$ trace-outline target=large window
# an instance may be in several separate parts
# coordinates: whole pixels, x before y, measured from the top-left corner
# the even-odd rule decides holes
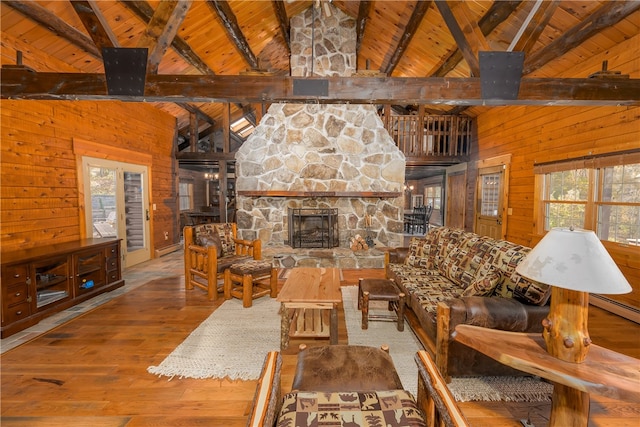
[[[539,180],[541,190],[539,212],[542,216],[544,231],[557,227],[574,227],[594,230],[601,240],[640,246],[640,152],[536,166],[535,170]]]
[[[194,203],[193,198],[193,183],[183,182],[179,182],[179,207],[181,211],[186,210],[193,210]]]

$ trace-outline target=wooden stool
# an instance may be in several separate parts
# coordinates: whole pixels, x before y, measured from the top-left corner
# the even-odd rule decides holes
[[[368,329],[368,320],[382,320],[397,321],[397,327],[398,331],[404,331],[404,320],[405,294],[400,291],[392,280],[384,279],[366,279],[360,278],[358,288],[358,308],[362,313],[362,329]],[[376,315],[369,314],[369,301],[388,301],[388,307],[389,311],[394,311],[395,315],[376,314]]]
[[[252,300],[267,294],[272,298],[277,297],[277,271],[270,262],[253,260],[231,265],[224,273],[224,295],[225,299],[237,298],[242,299],[244,308],[252,307]]]

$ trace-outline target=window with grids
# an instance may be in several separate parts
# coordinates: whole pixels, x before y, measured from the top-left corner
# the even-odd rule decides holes
[[[435,186],[429,186],[425,187],[424,192],[425,197],[424,204],[433,206],[433,210],[439,210],[441,203],[441,185]]]
[[[541,180],[541,190],[539,212],[543,218],[544,231],[557,227],[573,227],[594,230],[601,240],[640,246],[640,151],[626,154],[535,166],[535,172]]]
[[[179,210],[192,210],[194,205],[193,200],[193,183],[181,182],[179,184]]]

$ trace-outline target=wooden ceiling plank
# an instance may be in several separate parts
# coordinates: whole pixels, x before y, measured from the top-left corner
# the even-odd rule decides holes
[[[522,1],[495,1],[479,21],[478,24],[484,36],[488,36],[494,29],[502,23],[515,11]],[[459,62],[463,60],[462,52],[457,48],[450,53],[443,63],[432,75],[434,77],[444,77],[457,66]]]
[[[286,47],[289,54],[291,53],[290,36],[290,26],[289,21],[286,10],[283,0],[272,0],[272,4],[276,17],[278,21],[281,34],[285,42]]]
[[[270,102],[358,103],[362,104],[387,103],[467,105],[640,105],[640,86],[638,79],[582,79],[568,78],[546,79],[538,78],[522,79],[518,100],[494,100],[482,98],[479,78],[446,78],[328,77],[328,95],[321,97],[293,94],[293,83],[295,78],[284,76],[204,76],[182,75],[147,75],[144,97],[136,97],[107,95],[106,80],[104,74],[76,73],[38,73],[19,67],[4,68],[0,70],[0,92],[2,98],[24,99],[116,99],[132,101],[163,102]]]
[[[436,4],[449,30],[454,38],[463,57],[470,67],[471,76],[480,76],[480,71],[478,55],[478,51],[489,51],[491,50],[484,36],[477,23],[471,18],[468,6],[464,1],[436,1]]]
[[[407,47],[411,41],[430,6],[433,0],[427,0],[425,1],[418,1],[401,37],[400,41],[394,52],[392,57],[382,72],[390,76],[398,64]]]
[[[71,1],[71,3],[78,16],[98,49],[101,53],[103,48],[115,47],[119,47],[119,42],[96,3],[92,0],[82,1],[84,0]]]
[[[361,0],[359,3],[358,15],[356,21],[356,56],[359,54],[360,48],[364,35],[366,24],[373,2],[368,0]]]
[[[153,74],[157,74],[159,64],[166,51],[172,43],[180,26],[184,19],[191,5],[191,0],[166,0],[160,2],[141,37],[138,43],[138,47],[144,47],[148,48],[147,68],[147,73]]]
[[[188,43],[178,36],[173,38],[171,45],[174,50],[186,61],[201,73],[207,75],[215,75],[214,71],[192,50]],[[154,11],[148,3],[144,0],[121,0],[121,3],[125,6],[147,25],[154,13]]]
[[[578,46],[594,35],[607,28],[621,21],[631,14],[640,9],[640,1],[607,1],[593,13],[584,20],[568,30],[558,38],[543,48],[533,53],[525,59],[523,70],[523,75],[530,74],[550,61],[560,57],[572,49]]]
[[[532,49],[545,28],[548,24],[560,3],[560,0],[544,1],[540,0],[539,7],[518,39],[511,50],[524,52],[526,56]]]
[[[7,0],[3,0],[2,3],[9,6],[18,11],[28,18],[48,29],[55,34],[67,40],[97,58],[101,58],[101,53],[96,46],[92,39],[60,19],[43,7],[32,1]]]
[[[212,7],[220,19],[230,38],[239,52],[252,69],[259,69],[259,66],[257,58],[251,49],[239,26],[236,18],[231,8],[226,0],[208,0],[208,4]]]

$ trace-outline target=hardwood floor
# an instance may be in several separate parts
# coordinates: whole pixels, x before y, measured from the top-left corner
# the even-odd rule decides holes
[[[170,380],[146,373],[147,366],[158,364],[224,300],[209,302],[201,290],[184,291],[180,253],[174,253],[126,271],[129,282],[151,281],[128,292],[3,354],[1,358],[1,426],[199,426],[244,426],[256,385],[255,381],[201,380],[174,378]],[[533,404],[494,402],[470,402],[459,404],[473,426],[521,426],[519,420],[529,418],[536,427],[546,425],[551,404]],[[589,327],[594,343],[640,358],[640,326],[592,306]],[[639,405],[592,396],[590,426],[638,426],[640,421]],[[283,353],[282,390],[289,390],[293,377],[298,341],[292,340],[290,349]],[[359,277],[383,277],[383,270],[343,270],[344,285],[355,285]],[[339,343],[346,343],[347,338],[342,309],[340,311]],[[319,343],[305,341],[309,346]]]

